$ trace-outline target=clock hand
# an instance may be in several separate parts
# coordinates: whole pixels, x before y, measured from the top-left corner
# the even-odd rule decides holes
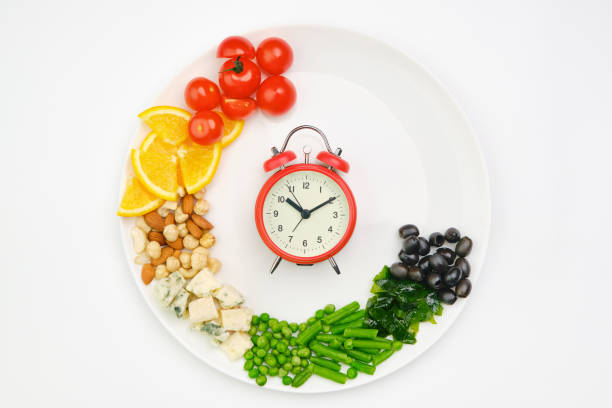
[[[320,208],[330,203],[336,199],[337,197],[337,196],[335,197],[330,197],[329,199],[322,203],[309,210],[309,213],[311,213]]]
[[[301,213],[302,213],[303,209],[302,207],[294,202],[289,198],[287,198],[286,201],[288,204]]]
[[[302,209],[301,203],[299,203],[299,201],[291,189],[291,188],[288,184],[287,186],[288,188],[290,193],[293,197],[299,206],[300,208],[300,212]]]
[[[293,233],[304,219],[303,216],[298,223],[296,225],[292,231],[292,233]]]

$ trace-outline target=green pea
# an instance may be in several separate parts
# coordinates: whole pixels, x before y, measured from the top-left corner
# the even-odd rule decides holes
[[[256,335],[252,335],[254,336],[251,336],[251,340],[253,344],[256,344],[257,343],[257,339],[260,337]]]
[[[251,350],[247,350],[244,355],[244,357],[246,360],[250,360],[253,359],[254,355],[253,351]]]
[[[269,340],[265,337],[260,337],[257,342],[257,347],[264,349],[268,347],[269,345]]]
[[[262,322],[268,322],[270,318],[270,315],[267,313],[263,313],[259,316]]]
[[[274,367],[278,364],[275,356],[271,354],[268,354],[264,359],[265,363],[269,365],[270,367]]]
[[[251,349],[251,350],[255,355],[259,349],[260,351],[260,348],[256,346],[253,346]]]
[[[257,357],[264,358],[267,353],[266,350],[260,349],[258,351],[257,349],[256,355]]]
[[[282,327],[281,330],[282,336],[286,338],[288,338],[292,336],[292,332],[290,328],[288,327]]]
[[[290,322],[289,327],[294,334],[298,329],[299,327],[297,323],[291,323]]]
[[[252,336],[256,334],[257,332],[257,327],[253,326],[249,329],[248,334]]]
[[[285,374],[282,378],[282,383],[285,385],[291,385],[292,381],[292,378],[290,376],[286,375]]]
[[[303,359],[300,364],[300,366],[305,368],[305,366],[306,368],[309,364],[308,360],[304,359]]]
[[[273,337],[271,332],[267,331],[262,335],[265,337],[269,340],[271,340]]]
[[[287,350],[288,348],[286,344],[282,342],[278,342],[275,347],[279,352],[283,352]]]
[[[270,326],[273,332],[274,333],[278,333],[282,331],[282,326],[281,328],[280,324],[277,324],[273,326]]]
[[[287,371],[292,371],[290,370],[294,367],[293,366],[290,362],[286,362],[288,363],[283,364],[282,368],[286,370]]]
[[[280,365],[282,365],[286,363],[288,358],[287,357],[287,356],[281,354],[277,356],[277,360]]]
[[[330,314],[334,312],[336,308],[335,309],[335,305],[331,304],[327,304],[323,309],[326,314]]]
[[[298,327],[299,331],[304,331],[305,329],[306,331],[307,325],[306,323],[301,323]]]
[[[275,332],[277,333],[273,333],[273,338],[280,339],[282,338],[282,334],[279,332]]]
[[[255,356],[253,359],[254,364],[258,366],[262,364],[263,363],[263,359],[260,357]]]
[[[307,321],[308,322],[306,322],[308,326],[314,324],[317,320],[317,318],[313,316],[314,317],[310,317]]]
[[[259,331],[264,332],[268,329],[268,325],[264,322],[260,322],[262,323],[259,323],[258,328]]]
[[[357,370],[354,368],[352,367],[348,369],[346,374],[349,379],[353,379],[357,377]]]
[[[282,327],[288,327],[288,322],[285,320],[284,320],[280,321],[281,328]]]
[[[274,324],[274,325],[279,324],[279,323],[278,319],[274,318],[270,318],[268,322],[268,323],[270,326]]]
[[[297,356],[297,348],[296,350],[295,348],[291,350],[290,354],[293,356]]]
[[[267,375],[269,371],[269,367],[264,365],[263,365],[259,367],[259,372],[264,375]]]
[[[280,352],[277,350],[275,349],[270,352],[276,356],[280,355]]]
[[[255,315],[253,317],[252,315],[251,324],[253,325],[257,325],[260,321],[260,320],[259,316]]]
[[[395,340],[395,341],[392,342],[392,349],[395,351],[397,351],[401,349],[403,345],[404,344],[400,341]]]
[[[254,363],[253,360],[246,360],[243,367],[245,371],[248,371],[254,367]]]
[[[300,365],[301,361],[301,358],[298,356],[296,355],[292,357],[290,361],[295,366]]]
[[[279,340],[274,338],[270,341],[270,346],[274,348],[275,348],[275,347],[279,342]]]
[[[326,333],[330,332],[331,330],[331,326],[329,325],[322,325],[322,331]]]
[[[289,340],[287,339],[283,339],[285,338],[279,340],[279,342],[281,342],[288,346],[289,346]]]
[[[325,315],[325,313],[323,309],[320,309],[315,312],[315,317],[317,320],[322,319]]]
[[[303,368],[301,367],[295,367],[291,370],[291,374],[292,373],[296,375],[302,372],[303,370]]]
[[[296,346],[297,345],[297,341],[295,337],[291,337],[289,340],[289,344],[292,346]]]
[[[311,353],[309,348],[305,347],[303,347],[298,349],[297,356],[304,358],[310,357]]]
[[[265,375],[261,375],[257,377],[256,380],[257,385],[262,386],[264,386],[267,382],[267,377]]]
[[[251,378],[256,378],[259,374],[259,370],[257,368],[253,368],[248,371],[248,376]]]
[[[271,367],[269,371],[269,375],[274,377],[278,375],[279,371],[279,368],[277,367]]]

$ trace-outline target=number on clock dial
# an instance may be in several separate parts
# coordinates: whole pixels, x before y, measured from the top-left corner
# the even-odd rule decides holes
[[[293,255],[303,257],[314,257],[327,252],[337,245],[347,230],[349,221],[349,210],[348,201],[343,191],[335,181],[323,174],[312,171],[297,171],[287,175],[276,182],[269,191],[264,203],[263,214],[264,225],[269,236],[280,249]],[[308,218],[303,218],[302,213],[292,206],[287,200],[291,201],[306,210],[313,210]],[[314,210],[314,208],[329,200],[330,202]]]

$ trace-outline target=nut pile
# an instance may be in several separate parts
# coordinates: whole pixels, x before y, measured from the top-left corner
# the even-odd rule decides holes
[[[209,203],[204,198],[204,190],[187,196],[181,188],[178,194],[182,197],[180,201],[167,201],[158,209],[136,218],[136,225],[131,231],[134,249],[137,255],[133,261],[137,264],[142,265],[141,276],[143,283],[148,284],[154,279],[163,279],[173,272],[178,271],[183,278],[190,279],[206,267],[214,274],[218,272],[221,267],[221,262],[216,258],[210,256],[210,248],[215,245],[216,238],[211,232],[213,226],[204,216],[209,210]]]

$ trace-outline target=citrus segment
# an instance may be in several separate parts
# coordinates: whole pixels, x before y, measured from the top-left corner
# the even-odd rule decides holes
[[[137,178],[133,177],[127,181],[126,188],[117,212],[118,216],[126,216],[126,217],[142,215],[154,210],[163,204],[164,200],[156,197],[144,188]]]
[[[188,141],[180,146],[178,150],[179,162],[182,179],[186,190],[190,194],[197,192],[211,181],[217,169],[221,155],[222,143],[218,142],[213,145],[201,145]]]
[[[157,106],[148,109],[138,115],[154,132],[161,136],[162,140],[172,145],[177,145],[188,139],[188,123],[192,116],[189,112],[179,108],[168,106]]]
[[[132,163],[136,176],[146,189],[157,197],[172,201],[177,199],[178,180],[177,179],[177,156],[151,151],[144,152],[140,150],[132,149],[131,156]]]
[[[168,154],[175,155],[177,151],[177,147],[163,141],[161,137],[159,137],[157,133],[151,131],[143,141],[139,149],[144,152],[148,151],[152,151],[164,154]]]
[[[237,120],[233,120],[226,116],[223,112],[215,111],[222,118],[224,126],[223,129],[223,135],[221,141],[222,147],[224,148],[231,144],[241,133],[243,129],[245,121],[241,119]]]

